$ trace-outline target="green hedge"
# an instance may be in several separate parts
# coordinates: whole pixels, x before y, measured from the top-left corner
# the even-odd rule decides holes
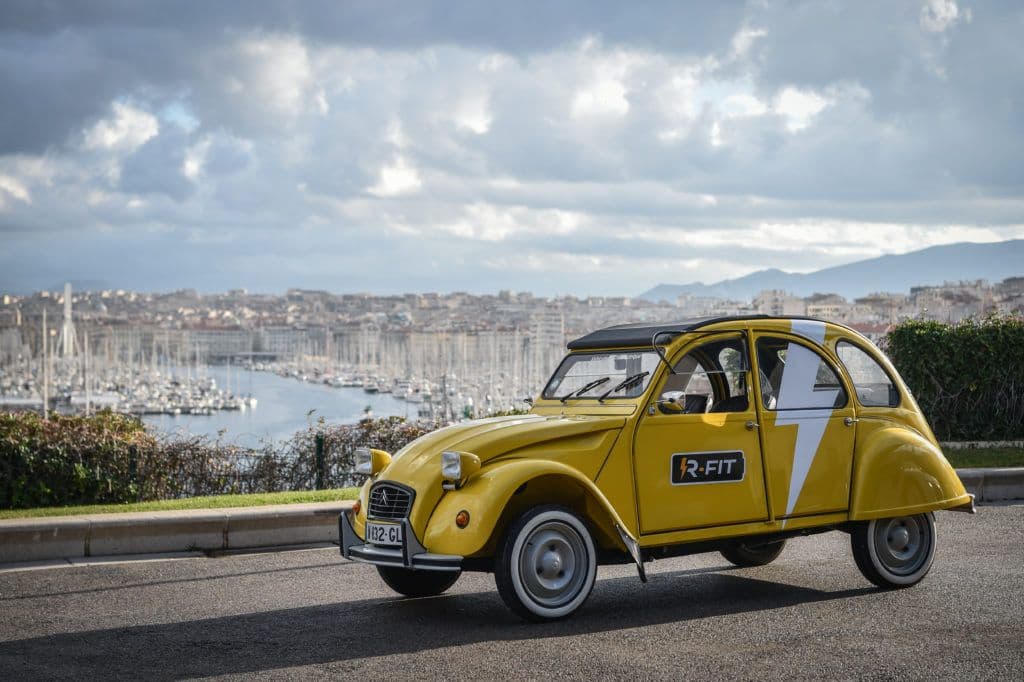
[[[914,395],[940,440],[1006,440],[1024,438],[1024,319],[1013,317],[994,317],[982,320],[969,320],[954,324],[915,320],[900,324],[889,333],[886,340],[887,352]]]
[[[361,444],[394,452],[421,435],[437,428],[438,424],[409,422],[396,417],[365,421],[355,425],[329,425],[320,420],[281,443],[268,443],[257,449],[244,448],[205,437],[154,437],[136,417],[107,412],[91,416],[56,416],[47,421],[35,413],[0,413],[0,508],[12,508],[119,503],[211,495],[256,493],[314,489],[316,481],[316,436],[324,435],[323,487],[343,487],[361,482],[363,477],[354,473],[353,450]]]
[[[128,416],[108,413],[87,418],[58,416],[46,421],[35,413],[0,413],[0,508],[16,508],[53,504],[118,502],[134,498],[138,487],[130,481],[131,453],[148,452],[156,443],[146,432],[140,421]]]

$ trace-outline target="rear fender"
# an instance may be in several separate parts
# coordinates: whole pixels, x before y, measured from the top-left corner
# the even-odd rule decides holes
[[[972,500],[953,468],[936,445],[914,430],[898,425],[890,425],[871,431],[859,445],[855,462],[850,510],[850,520],[866,520],[914,514],[971,505]]]

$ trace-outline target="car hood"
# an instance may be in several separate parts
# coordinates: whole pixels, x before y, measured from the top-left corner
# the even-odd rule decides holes
[[[400,480],[429,466],[440,471],[440,453],[446,450],[470,452],[478,456],[483,463],[504,455],[514,456],[516,451],[539,443],[617,429],[624,426],[626,418],[619,416],[545,416],[528,414],[476,420],[453,425],[430,433],[412,442],[396,454],[390,466],[383,472],[382,477]]]
[[[415,500],[410,515],[413,531],[422,539],[428,521],[443,493],[441,471],[441,452],[448,450],[470,452],[478,456],[484,465],[500,458],[556,456],[562,450],[579,452],[589,450],[597,456],[592,458],[597,466],[606,457],[619,431],[625,424],[627,418],[620,416],[547,416],[529,414],[478,420],[453,425],[428,434],[414,441],[395,454],[393,460],[379,475],[376,481],[394,481],[415,490]],[[566,448],[550,447],[562,442]]]

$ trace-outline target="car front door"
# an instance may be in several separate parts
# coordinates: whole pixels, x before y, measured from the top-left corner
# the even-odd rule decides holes
[[[758,405],[773,516],[777,519],[845,511],[849,508],[850,482],[855,434],[855,410],[836,369],[817,345],[824,343],[825,323],[799,320],[794,322],[796,334],[769,332],[754,333],[759,388]]]
[[[646,534],[763,520],[767,519],[763,466],[753,398],[747,337],[742,333],[705,335],[681,350],[672,372],[663,379],[637,429],[634,442],[634,465],[641,533]]]

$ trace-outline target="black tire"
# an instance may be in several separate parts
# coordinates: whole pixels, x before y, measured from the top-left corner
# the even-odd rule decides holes
[[[377,566],[378,573],[384,582],[394,591],[407,597],[423,597],[439,595],[451,587],[461,575],[461,571],[444,571],[416,570],[393,567]]]
[[[596,551],[592,536],[585,522],[572,511],[564,507],[548,505],[533,508],[514,521],[507,530],[495,563],[495,580],[499,594],[506,605],[515,613],[524,619],[536,622],[554,621],[569,616],[583,604],[592,590],[596,577]]]
[[[855,523],[851,530],[851,545],[855,561],[860,571],[870,582],[884,589],[898,589],[912,586],[924,578],[932,565],[937,539],[933,513],[883,519]]]
[[[751,567],[767,565],[776,559],[781,553],[785,546],[785,540],[780,540],[768,543],[759,543],[755,541],[737,542],[721,550],[722,557],[738,567]]]

